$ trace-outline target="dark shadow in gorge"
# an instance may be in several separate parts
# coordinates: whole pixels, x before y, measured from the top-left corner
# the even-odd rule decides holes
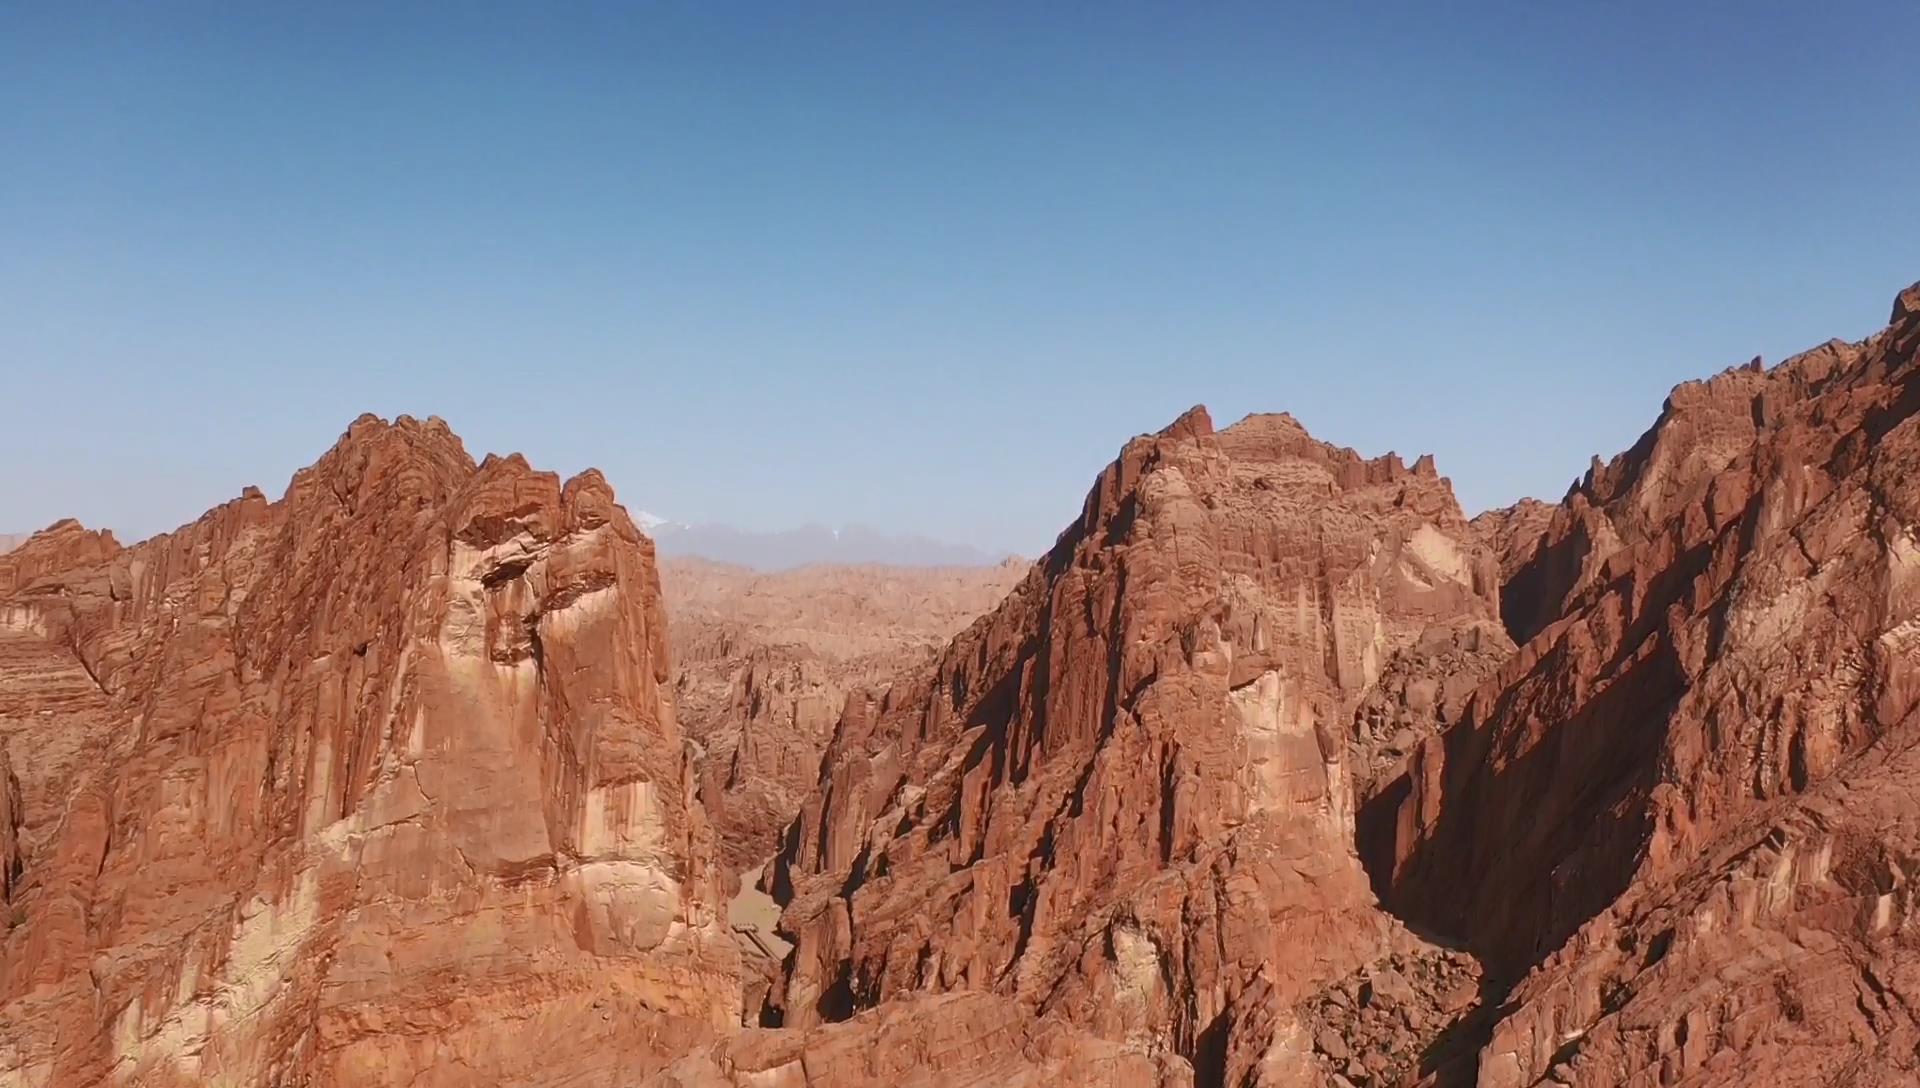
[[[1588,614],[1548,627],[1520,654],[1532,662],[1502,689],[1489,681],[1460,721],[1436,740],[1438,804],[1420,805],[1410,770],[1383,785],[1359,804],[1355,822],[1356,847],[1381,905],[1414,929],[1475,954],[1485,969],[1480,1004],[1428,1046],[1421,1065],[1442,1083],[1471,1083],[1478,1052],[1490,1038],[1511,986],[1629,888],[1652,830],[1651,802],[1672,715],[1689,682],[1671,643],[1669,607],[1691,595],[1719,537],[1682,551],[1658,574],[1629,573],[1578,595]],[[1633,601],[1640,605],[1622,631],[1611,629],[1608,606]],[[1426,827],[1417,826],[1418,807],[1434,814]]]

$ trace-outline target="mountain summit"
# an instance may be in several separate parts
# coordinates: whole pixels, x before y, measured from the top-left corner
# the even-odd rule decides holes
[[[182,529],[133,545],[63,520],[0,555],[0,1084],[73,1085],[949,1086],[974,1084],[1392,1088],[1781,1084],[1910,1085],[1920,1079],[1920,805],[1920,284],[1900,294],[1884,331],[1677,387],[1639,443],[1591,467],[1557,504],[1530,501],[1468,521],[1431,458],[1370,457],[1318,440],[1284,413],[1217,427],[1201,407],[1123,445],[1044,557],[978,577],[910,578],[891,567],[760,575],[690,564],[675,574],[686,646],[671,648],[654,544],[596,471],[563,480],[514,455],[474,460],[442,421],[362,417],[275,502],[251,488]]]

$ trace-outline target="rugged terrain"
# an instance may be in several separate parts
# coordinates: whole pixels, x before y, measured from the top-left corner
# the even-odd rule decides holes
[[[1369,766],[1376,751],[1438,728],[1442,664],[1499,660],[1497,560],[1474,535],[1431,460],[1370,459],[1314,440],[1289,416],[1254,416],[1220,432],[1198,408],[1158,434],[1131,442],[1093,488],[1082,515],[1004,603],[887,699],[850,707],[770,880],[797,948],[773,1000],[785,1025],[813,1025],[921,991],[986,990],[1177,1067],[1181,1080],[1281,1082],[1330,1074],[1300,1010],[1308,997],[1394,957],[1438,954],[1378,908],[1353,846],[1355,766]],[[1406,1030],[1436,1035],[1447,1025],[1437,1018]]]
[[[682,729],[695,743],[702,801],[716,833],[719,856],[734,874],[767,861],[817,775],[818,762],[850,691],[885,687],[893,676],[930,657],[964,626],[995,605],[1020,578],[1026,565],[1018,560],[985,567],[814,566],[769,573],[695,558],[674,558],[660,561],[675,668],[673,686]]]
[[[1502,606],[1523,649],[1476,691],[1460,722],[1413,753],[1404,774],[1362,805],[1361,832],[1389,906],[1435,930],[1457,936],[1513,987],[1474,1065],[1484,1088],[1542,1084],[1910,1084],[1920,1080],[1919,980],[1911,881],[1920,864],[1915,749],[1920,730],[1920,285],[1897,298],[1889,328],[1858,345],[1834,341],[1767,370],[1759,362],[1675,389],[1656,424],[1633,449],[1591,470],[1544,523],[1527,518]]]
[[[766,572],[694,558],[675,558],[660,561],[674,662],[674,695],[682,728],[691,743],[699,800],[715,832],[716,854],[743,960],[744,1020],[755,1024],[789,944],[774,931],[779,908],[756,886],[786,824],[793,819],[817,776],[820,757],[850,694],[863,698],[885,689],[895,675],[932,656],[957,630],[994,605],[1021,576],[1026,565],[1018,561],[983,567],[821,566]]]
[[[1318,441],[1284,414],[1217,428],[1201,408],[1124,446],[1052,549],[1033,565],[917,574],[821,569],[762,576],[695,562],[657,574],[652,548],[593,472],[564,483],[511,457],[474,462],[438,421],[362,419],[276,503],[251,490],[181,531],[130,547],[66,521],[0,556],[0,885],[8,926],[0,979],[0,1084],[919,1085],[1545,1086],[1902,1085],[1920,1082],[1920,967],[1912,895],[1920,853],[1920,285],[1879,334],[1680,386],[1634,448],[1593,466],[1557,505],[1531,501],[1467,520],[1430,458],[1368,457]],[[743,945],[738,911],[758,893],[777,900],[779,939],[759,919]]]
[[[188,527],[128,549],[67,522],[0,558],[5,747],[17,788],[7,850],[9,928],[0,979],[0,1082],[25,1085],[594,1083],[638,1075],[739,1018],[739,963],[670,693],[665,622],[651,548],[593,472],[564,482],[511,456],[475,464],[441,422],[364,418],[274,503],[252,489]]]

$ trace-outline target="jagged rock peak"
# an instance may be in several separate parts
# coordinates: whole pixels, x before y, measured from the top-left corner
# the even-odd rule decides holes
[[[1920,319],[1920,281],[1899,292],[1894,301],[1889,321],[1890,325],[1899,326],[1915,319]]]
[[[1484,1025],[1468,1074],[1480,1087],[1783,1084],[1905,1085],[1920,1082],[1920,981],[1912,876],[1920,842],[1913,791],[1920,772],[1920,439],[1920,294],[1909,288],[1894,306],[1894,325],[1857,343],[1830,341],[1767,370],[1748,365],[1675,388],[1653,429],[1567,497],[1540,528],[1537,510],[1488,520],[1488,530],[1514,534],[1503,610],[1522,647],[1473,694],[1464,713],[1362,807],[1359,823],[1367,858],[1389,905],[1479,954],[1498,983],[1499,1016]]]
[[[850,702],[768,886],[788,900],[783,925],[797,945],[773,1002],[792,1027],[839,1019],[901,993],[990,988],[1030,1010],[1115,1041],[1162,1039],[1207,1083],[1241,1083],[1256,1064],[1304,1076],[1306,1056],[1273,1051],[1298,1025],[1298,1001],[1414,939],[1376,909],[1351,841],[1352,740],[1370,762],[1403,727],[1445,700],[1426,661],[1469,657],[1479,628],[1496,644],[1493,556],[1475,545],[1449,487],[1433,473],[1316,441],[1289,415],[1255,415],[1216,433],[1198,408],[1162,431],[1130,440],[1092,486],[1081,517],[997,610],[957,637],[931,666],[877,700]],[[1374,704],[1364,744],[1353,726],[1363,696],[1388,672],[1403,702]]]
[[[186,526],[127,549],[64,547],[62,563],[21,570],[44,546],[0,558],[0,693],[25,684],[53,714],[1,717],[21,799],[4,814],[22,830],[0,846],[17,872],[0,978],[0,1082],[66,1084],[575,1084],[634,1078],[739,1022],[740,971],[688,751],[673,714],[665,619],[652,552],[596,472],[565,482],[512,456],[477,465],[442,421],[361,417],[272,504],[254,489]],[[43,540],[92,540],[75,526]]]

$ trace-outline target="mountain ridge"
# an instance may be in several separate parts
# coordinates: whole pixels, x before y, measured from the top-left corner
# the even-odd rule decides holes
[[[672,619],[655,544],[593,470],[564,480],[513,455],[473,459],[442,421],[362,416],[273,502],[253,487],[182,528],[132,545],[63,520],[0,555],[0,1079],[29,1085],[458,1084],[718,1086],[1015,1084],[1377,1088],[1907,1083],[1920,1071],[1920,489],[1920,283],[1899,293],[1883,331],[1677,385],[1639,442],[1590,468],[1557,503],[1526,501],[1468,519],[1432,458],[1362,457],[1275,413],[1217,428],[1203,407],[1123,444],[1044,556],[971,573],[832,566],[756,574],[683,560],[688,611]],[[771,930],[738,922],[740,869],[770,849],[758,886],[782,912]]]

